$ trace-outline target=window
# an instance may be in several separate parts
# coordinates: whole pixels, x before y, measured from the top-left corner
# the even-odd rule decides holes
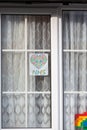
[[[87,43],[87,13],[86,9],[81,11],[76,8],[71,11],[60,7],[59,9],[44,8],[39,10],[34,8],[33,7],[34,11],[25,9],[18,9],[18,12],[13,9],[8,9],[0,15],[0,20],[1,52],[0,54],[1,58],[1,105],[1,118],[0,116],[1,124],[1,129],[29,129],[29,130],[33,129],[58,130],[73,130],[83,128],[87,128],[87,94],[86,90],[87,90]],[[78,124],[78,117],[86,115],[85,120],[83,117]]]
[[[8,11],[0,15],[1,23],[0,21],[1,27],[1,54],[0,52],[1,60],[1,110],[0,108],[1,114],[1,126],[0,124],[1,129],[31,129],[40,129],[45,128],[43,129],[48,130],[58,128],[57,117],[58,119],[57,110],[57,104],[58,106],[57,99],[58,94],[57,87],[57,71],[55,71],[55,67],[57,67],[57,54],[55,49],[57,45],[57,32],[55,36],[54,37],[54,32],[57,31],[56,27],[58,26],[57,23],[57,15],[56,17],[52,15],[51,11],[47,13],[48,12],[43,13],[43,11],[39,14],[37,10],[33,13],[28,14],[26,10],[22,15],[23,10],[20,9],[19,13],[18,13],[14,11],[10,9],[10,11]],[[55,123],[54,116],[56,120],[56,122]]]
[[[87,128],[86,121],[87,123],[87,11],[63,11],[63,78],[64,96],[64,130],[75,130],[76,128],[79,129],[83,129]]]
[[[51,126],[51,86],[50,81],[51,83],[51,54],[50,56],[51,48],[51,42],[50,21],[50,16],[44,16],[46,15],[41,16],[37,15],[38,16],[26,15],[1,15],[1,35],[2,55],[2,59],[1,57],[2,65],[2,96],[2,128],[50,128]],[[40,75],[34,73],[35,74],[30,74],[30,55],[34,56],[33,57],[32,66],[36,66],[37,68],[44,64],[42,60],[42,56],[47,56],[48,58],[48,74],[44,75],[45,74],[40,74]],[[39,59],[41,63],[42,64],[36,62],[39,62]]]

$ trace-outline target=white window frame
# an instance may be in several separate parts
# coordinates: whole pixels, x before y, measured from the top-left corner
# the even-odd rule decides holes
[[[57,130],[59,129],[59,125],[58,123],[59,121],[58,116],[59,118],[58,112],[59,114],[58,99],[59,95],[58,78],[58,16],[57,9],[53,8],[42,8],[44,9],[40,8],[0,8],[0,74],[1,72],[1,50],[2,52],[1,47],[1,15],[4,14],[28,14],[32,15],[31,14],[35,15],[39,14],[37,15],[51,15],[51,93],[52,91],[51,98],[51,115],[52,113],[51,117],[52,125],[51,123],[52,128],[39,128],[40,129],[39,130],[43,129],[48,130]],[[1,112],[1,74],[0,76],[0,114]],[[5,130],[10,130],[6,128],[6,129],[1,128],[1,115],[0,118],[0,129]],[[14,128],[17,130],[26,130],[26,128],[25,129],[19,128],[20,129]],[[27,129],[31,130],[35,130],[35,129],[37,130],[38,128],[31,129],[32,128],[27,128]],[[4,52],[8,50],[3,50]],[[15,129],[13,128],[14,129],[9,129],[11,130]],[[31,50],[30,50],[31,52],[33,51]],[[12,50],[15,51],[17,50]],[[10,51],[9,49],[8,51]],[[40,51],[42,51],[41,49]]]

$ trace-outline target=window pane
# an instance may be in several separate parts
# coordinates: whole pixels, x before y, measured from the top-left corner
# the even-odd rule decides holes
[[[64,62],[63,60],[64,66],[63,65],[64,71],[64,90],[69,91],[75,91],[73,90],[80,91],[78,90],[83,91],[81,90],[86,91],[87,89],[87,54],[85,53],[80,53],[82,52],[78,53],[77,52],[73,53],[74,52],[70,53],[66,52],[63,56],[64,56]]]
[[[1,36],[2,48],[5,49],[24,49],[24,39],[25,35],[24,37],[25,31],[24,16],[22,15],[23,16],[17,15],[2,15],[1,19],[2,17],[1,28],[2,26],[1,31]]]
[[[9,53],[11,52],[5,53],[6,52],[2,53],[2,90],[5,91],[24,91],[25,89],[25,61],[24,54],[22,53]]]
[[[84,114],[82,113],[87,112],[87,94],[65,94],[64,97],[64,130],[81,130],[84,128],[75,128],[75,114]]]
[[[51,38],[50,27],[51,26],[50,23],[50,16],[29,16],[28,19],[28,48],[33,49],[50,49],[51,47],[50,48],[51,43],[50,45],[51,42]]]
[[[25,127],[25,113],[26,115],[25,106],[25,95],[22,94],[18,95],[3,94],[2,97],[2,128],[14,128]]]
[[[51,106],[50,101],[51,99],[50,94],[37,94],[33,95],[35,94],[31,94],[29,95],[28,96],[28,127],[30,127],[43,128],[43,127],[47,128],[51,127],[51,109],[50,111]]]
[[[87,49],[87,12],[85,11],[64,11],[63,14],[63,48],[66,49]]]

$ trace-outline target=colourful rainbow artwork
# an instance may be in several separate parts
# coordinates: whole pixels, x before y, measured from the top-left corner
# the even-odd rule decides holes
[[[83,128],[83,130],[87,130],[87,112],[82,113],[84,114],[75,114],[75,127],[78,128]]]

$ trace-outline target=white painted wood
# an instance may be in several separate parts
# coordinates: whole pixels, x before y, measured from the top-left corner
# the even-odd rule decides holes
[[[1,13],[0,16],[0,113],[2,113],[1,110]],[[0,130],[1,128],[1,124],[2,114],[0,114]]]
[[[2,49],[2,52],[20,52],[18,53],[23,52],[27,51],[23,49],[21,49],[17,50],[19,49],[14,50],[16,49]]]
[[[16,91],[12,92],[8,91],[3,91],[2,94],[25,94],[27,92],[23,91],[25,92],[19,92],[21,91],[17,92],[19,91],[15,92]]]
[[[40,91],[36,91],[32,92],[34,91],[30,92],[32,91],[28,92],[24,92],[26,91],[20,92],[16,91],[12,92],[8,91],[5,92],[5,91],[1,93],[3,94],[51,94],[51,92],[49,91],[44,91],[40,92],[42,91],[38,92]]]
[[[27,73],[27,62],[28,58],[27,53],[27,17],[25,15],[25,89],[26,95],[25,96],[25,100],[26,104],[25,102],[26,106],[26,129],[27,127],[27,116],[28,118],[27,112],[28,114],[27,107],[27,102],[28,104],[27,99],[27,84],[28,86],[27,81],[28,80]]]
[[[44,92],[39,91],[41,92],[34,91],[36,92],[26,92],[29,94],[51,94],[51,92],[49,91],[44,91],[46,92],[42,91]]]
[[[46,50],[42,49],[44,50],[39,49],[41,50],[37,49],[39,50],[32,49],[34,50],[29,49],[31,50],[27,49],[18,49],[20,50],[16,49],[17,50],[13,49],[2,49],[2,52],[20,52],[18,53],[23,52],[50,52],[52,50],[48,50],[48,49]]]
[[[87,91],[64,91],[64,94],[84,94],[82,93],[87,94]]]
[[[58,20],[59,24],[58,22],[59,26],[59,29],[58,27],[59,35],[58,33],[59,38],[58,41],[59,39],[58,50],[58,61],[59,67],[58,71],[59,75],[58,74],[59,85],[58,83],[59,89],[59,100],[60,98],[59,103],[59,109],[60,107],[59,111],[60,115],[59,118],[60,116],[59,121],[60,127],[59,125],[59,130],[63,130],[63,74],[62,76],[63,72],[62,67],[63,69],[62,64],[63,66],[62,61],[62,14],[61,10],[59,10],[58,15]]]
[[[47,49],[46,51],[45,49],[41,50],[37,49],[39,50],[33,50],[29,49],[31,50],[27,50],[27,52],[50,52],[52,51]]]
[[[87,53],[87,50],[74,50],[64,49],[63,52],[78,52]]]
[[[31,128],[27,128],[25,129],[21,128],[17,129],[19,128],[15,128],[11,129],[13,128],[9,129],[8,128],[4,129],[1,130],[52,130],[52,128],[47,128],[49,129],[45,128],[33,128],[35,129]]]
[[[59,130],[58,123],[59,122],[58,118],[59,114],[58,116],[59,112],[58,114],[59,107],[58,100],[59,96],[58,85],[58,53],[57,55],[58,49],[58,20],[57,15],[53,15],[51,18],[51,85],[52,97],[51,101],[52,99],[51,103],[52,111],[52,129],[55,130]]]

